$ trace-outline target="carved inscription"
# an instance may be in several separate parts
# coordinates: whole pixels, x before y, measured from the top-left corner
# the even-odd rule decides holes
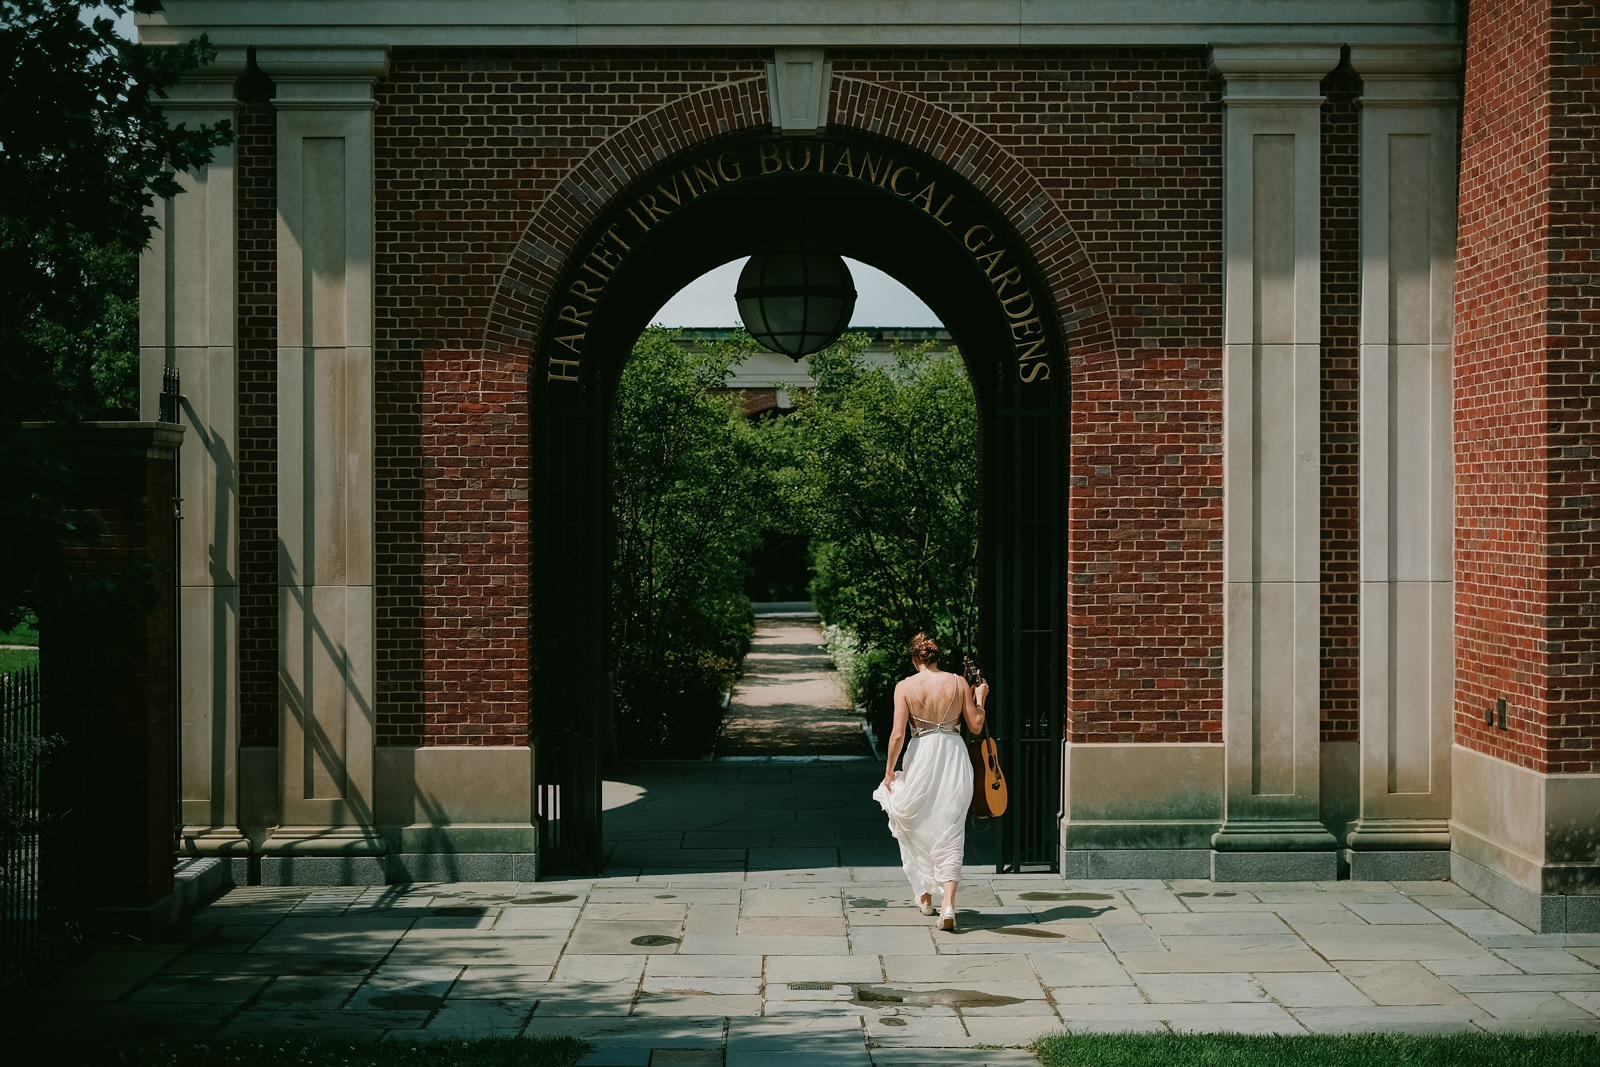
[[[1042,318],[1046,306],[1033,295],[1016,254],[990,226],[976,221],[954,193],[889,153],[826,141],[787,139],[760,142],[695,159],[668,174],[624,206],[624,214],[601,234],[580,261],[578,272],[563,297],[556,318],[556,333],[546,362],[549,382],[579,382],[588,327],[601,294],[630,247],[678,208],[710,192],[754,176],[790,172],[811,172],[868,183],[900,197],[955,234],[987,278],[1009,321],[1019,379],[1025,383],[1049,380],[1048,345]]]

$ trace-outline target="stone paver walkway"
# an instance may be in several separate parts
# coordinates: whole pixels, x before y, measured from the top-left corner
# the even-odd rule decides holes
[[[577,1034],[596,1044],[589,1065],[753,1064],[922,1065],[1033,1063],[1022,1047],[1042,1032],[1152,1030],[1294,1033],[1600,1030],[1600,935],[1535,935],[1449,883],[1227,883],[1152,880],[1064,882],[1054,875],[1001,876],[971,868],[960,893],[960,929],[944,934],[913,908],[891,852],[867,836],[880,817],[867,794],[879,771],[872,762],[659,765],[631,770],[608,787],[608,832],[618,840],[606,875],[526,884],[466,884],[360,888],[237,888],[198,912],[188,927],[167,941],[108,944],[34,1002],[15,1005],[10,1026],[70,1027],[89,1036],[172,1032],[213,1038],[323,1034],[419,1039],[432,1035]]]
[[[1058,875],[998,876],[978,861],[995,850],[992,826],[972,826],[956,932],[940,932],[913,907],[881,811],[869,796],[882,771],[874,758],[803,760],[821,735],[792,723],[837,718],[837,691],[809,624],[768,619],[738,704],[745,744],[769,757],[744,761],[640,764],[622,768],[605,787],[606,868],[602,876],[517,884],[444,884],[359,888],[234,888],[163,942],[106,941],[62,982],[7,1007],[8,1027],[99,1038],[174,1034],[190,1039],[329,1035],[397,1039],[504,1034],[573,1034],[593,1042],[592,1067],[684,1065],[874,1067],[1033,1064],[1027,1043],[1053,1031],[1226,1031],[1272,1033],[1600,1030],[1600,935],[1535,935],[1449,883],[1226,883],[1145,880],[1064,882]]]

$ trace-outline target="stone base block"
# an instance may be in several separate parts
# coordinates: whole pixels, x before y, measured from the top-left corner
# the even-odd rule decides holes
[[[259,856],[259,884],[267,886],[356,886],[389,884],[387,857],[362,855],[274,856]],[[250,861],[235,860],[235,864]]]
[[[1540,893],[1519,884],[1457,853],[1450,853],[1450,876],[1457,884],[1504,914],[1539,933],[1600,933],[1600,895]]]
[[[1339,856],[1337,850],[1283,852],[1212,851],[1210,878],[1216,882],[1239,881],[1335,881],[1339,873]]]
[[[536,854],[527,853],[411,853],[387,856],[390,883],[425,882],[521,882],[537,880]]]
[[[1396,881],[1425,881],[1450,879],[1450,852],[1445,850],[1379,851],[1345,850],[1344,855],[1351,880]]]
[[[179,854],[194,856],[246,855],[252,850],[252,844],[249,838],[235,827],[184,826],[180,831]]]
[[[216,898],[233,885],[229,864],[220,858],[207,857],[203,858],[180,858],[174,869],[174,893],[179,899],[181,907],[187,912]]]
[[[301,886],[356,886],[402,884],[417,882],[530,882],[538,879],[538,866],[536,853],[413,853],[376,856],[253,856],[211,861],[218,865],[221,876],[234,885]]]
[[[1204,879],[1210,876],[1211,868],[1210,851],[1203,849],[1129,849],[1069,849],[1063,851],[1061,867],[1064,879]]]

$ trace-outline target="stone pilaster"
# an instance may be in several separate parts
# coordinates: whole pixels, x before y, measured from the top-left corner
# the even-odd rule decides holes
[[[373,827],[375,693],[373,541],[373,273],[374,222],[372,84],[388,67],[384,50],[259,50],[256,61],[275,82],[278,129],[278,278],[280,821],[263,846],[269,856],[340,855],[342,879],[383,881],[377,860],[366,860],[370,872],[351,868],[386,847]]]
[[[184,850],[203,852],[242,851],[249,845],[238,829],[238,716],[237,697],[238,539],[236,263],[236,184],[234,147],[218,147],[208,167],[176,176],[184,192],[155,206],[160,226],[141,258],[141,416],[155,421],[166,367],[179,371],[182,398],[177,419],[186,431],[178,459],[178,491],[181,503],[178,557],[180,785]],[[234,85],[247,64],[243,49],[222,50],[214,61],[169,90],[165,108],[170,122],[196,125],[238,121]]]
[[[1360,187],[1361,247],[1360,404],[1360,811],[1348,837],[1353,878],[1448,878],[1454,662],[1452,351],[1455,207],[1458,46],[1353,46],[1350,61],[1363,80]]]
[[[1338,868],[1333,838],[1319,820],[1320,402],[1320,81],[1339,61],[1339,48],[1320,45],[1216,45],[1211,64],[1226,80],[1224,142],[1224,667],[1225,821],[1213,840],[1212,874],[1217,880],[1335,877]]]

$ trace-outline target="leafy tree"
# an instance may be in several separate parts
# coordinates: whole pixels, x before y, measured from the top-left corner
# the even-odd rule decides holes
[[[6,312],[0,318],[0,358],[4,358],[5,386],[0,395],[0,630],[13,625],[24,609],[73,595],[52,567],[60,543],[94,537],[93,520],[66,510],[57,500],[71,471],[62,444],[20,428],[24,420],[62,423],[132,415],[136,353],[136,260],[157,225],[149,211],[155,199],[179,193],[174,172],[201,167],[232,135],[226,124],[213,127],[168,126],[160,104],[167,87],[214,56],[204,38],[180,47],[155,49],[126,42],[115,30],[117,17],[160,10],[156,0],[118,0],[97,4],[44,0],[0,0],[0,291]]]
[[[620,741],[629,748],[699,754],[708,749],[721,722],[720,696],[733,681],[754,628],[742,586],[749,555],[761,536],[768,479],[761,440],[732,396],[717,394],[733,364],[749,349],[748,339],[689,352],[667,330],[651,329],[641,336],[620,379],[613,410],[612,443],[614,548],[611,639]]]
[[[802,443],[799,465],[784,475],[784,492],[793,513],[808,523],[813,535],[813,600],[829,625],[852,633],[858,646],[847,681],[854,697],[881,718],[890,710],[893,682],[906,673],[905,643],[918,629],[936,633],[950,650],[973,651],[978,619],[977,567],[980,532],[980,428],[974,394],[958,353],[934,354],[927,345],[898,350],[891,365],[869,365],[862,357],[865,338],[849,337],[811,360],[816,387],[796,394],[795,418]]]

